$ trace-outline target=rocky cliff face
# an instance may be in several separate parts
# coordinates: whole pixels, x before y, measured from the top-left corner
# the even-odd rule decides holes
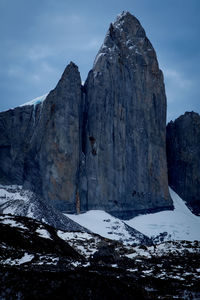
[[[124,13],[117,18],[115,23],[111,24],[103,44],[95,60],[93,68],[90,72],[85,86],[86,92],[87,113],[86,136],[86,144],[84,149],[86,169],[85,180],[87,184],[85,192],[87,196],[87,209],[105,209],[115,215],[128,217],[142,212],[162,210],[171,206],[171,202],[168,190],[167,172],[165,148],[166,99],[162,73],[159,68],[155,52],[142,27],[137,19],[128,13]]]
[[[72,63],[69,63],[55,89],[51,91],[44,102],[34,106],[24,106],[0,114],[0,124],[1,128],[0,135],[0,156],[1,160],[0,169],[0,178],[2,183],[11,184],[22,184],[28,189],[32,190],[59,209],[74,212],[76,211],[76,198],[78,183],[79,160],[80,150],[80,142],[81,102],[82,98],[81,87],[81,81],[77,66]]]
[[[167,152],[168,168],[169,184],[176,193],[184,200],[190,208],[195,214],[200,215],[200,146],[200,115],[196,113],[192,112],[187,112],[181,116],[173,122],[171,121],[167,126]]]
[[[155,52],[142,27],[137,19],[128,13],[123,13],[117,19],[115,23],[111,24],[103,44],[95,60],[93,68],[89,73],[85,86],[81,88],[81,80],[77,67],[72,63],[66,68],[61,79],[55,89],[51,91],[43,103],[33,106],[26,106],[0,114],[0,181],[7,184],[14,183],[23,184],[25,188],[32,190],[59,209],[72,212],[91,209],[103,209],[119,217],[126,218],[142,213],[172,208],[172,202],[168,190],[168,185],[165,146],[166,99],[162,73],[159,68]]]
[[[36,128],[32,137],[28,153],[25,159],[24,168],[25,188],[32,188],[34,185],[34,191],[41,194],[44,198],[59,209],[74,212],[76,211],[76,197],[78,186],[79,158],[80,150],[80,136],[81,108],[82,93],[81,92],[81,81],[77,66],[71,62],[64,72],[61,79],[54,90],[50,92],[40,109],[41,113],[38,119]]]

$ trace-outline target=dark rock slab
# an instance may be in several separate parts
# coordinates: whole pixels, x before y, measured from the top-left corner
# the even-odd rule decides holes
[[[196,215],[200,215],[200,114],[193,112],[187,112],[181,116],[173,122],[168,123],[167,128],[167,152],[168,170],[169,184],[172,189],[184,200],[188,206]]]
[[[70,63],[66,68],[59,82],[54,90],[50,92],[45,101],[36,105],[29,105],[16,108],[0,114],[0,182],[3,184],[17,184],[24,185],[25,189],[29,189],[33,191],[49,203],[59,209],[74,212],[76,211],[76,200],[78,191],[79,165],[81,135],[80,131],[82,96],[80,75],[77,67],[74,63]]]
[[[76,197],[78,186],[79,158],[80,150],[80,129],[81,101],[82,97],[81,90],[81,81],[79,72],[77,66],[73,63],[69,63],[55,89],[49,93],[41,108],[41,115],[31,141],[28,153],[25,159],[24,168],[25,187],[33,189],[36,193],[41,195],[47,201],[59,209],[74,212],[76,211]]]

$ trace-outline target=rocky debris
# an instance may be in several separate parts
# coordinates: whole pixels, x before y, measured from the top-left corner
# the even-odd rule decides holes
[[[118,253],[115,249],[115,245],[113,243],[111,244],[105,243],[105,242],[99,246],[98,251],[95,252],[92,258],[92,262],[99,263],[112,264],[116,263],[119,259],[120,257]]]
[[[103,238],[92,233],[76,232],[61,232],[47,225],[28,218],[5,215],[0,215],[0,274],[1,278],[0,287],[0,299],[7,299],[21,299],[44,299],[49,298],[62,299],[68,296],[72,299],[133,299],[133,295],[139,299],[198,299],[200,295],[199,283],[200,275],[200,242],[179,241],[163,243],[152,246],[129,246]],[[89,256],[87,251],[82,251],[82,256],[77,250],[81,245],[81,240],[83,247],[87,247],[87,242],[93,243],[93,250]],[[71,240],[71,245],[67,242]]]
[[[47,224],[57,229],[68,231],[76,231],[89,232],[89,230],[78,224],[54,208],[51,204],[46,202],[37,195],[29,190],[25,190],[20,186],[4,186],[0,185],[0,213],[5,214],[12,214],[12,215],[28,217]]]
[[[165,142],[166,99],[162,73],[158,65],[156,54],[141,25],[137,19],[128,12],[124,12],[111,24],[103,44],[95,60],[93,68],[89,73],[84,87],[81,86],[80,74],[76,65],[72,62],[67,66],[60,80],[54,90],[50,92],[42,102],[37,101],[32,105],[27,105],[5,112],[0,113],[0,184],[20,184],[36,193],[45,201],[62,211],[74,212],[85,211],[92,209],[102,209],[122,218],[132,217],[140,213],[152,212],[173,208],[168,189]]]
[[[200,114],[193,112],[187,112],[181,116],[173,122],[168,123],[167,128],[167,154],[168,170],[169,184],[174,191],[183,199],[195,215],[200,215],[200,146]]]
[[[0,215],[0,229],[1,233],[0,242],[0,253],[1,251],[0,260],[0,264],[9,266],[12,265],[37,264],[35,265],[47,264],[47,266],[49,262],[50,265],[58,262],[62,257],[69,261],[76,261],[84,258],[76,251],[66,242],[59,238],[56,229],[48,225],[29,218],[18,216],[4,215]]]

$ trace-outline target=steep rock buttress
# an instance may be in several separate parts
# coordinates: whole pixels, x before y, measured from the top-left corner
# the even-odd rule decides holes
[[[96,57],[93,68],[90,72],[85,85],[87,110],[86,139],[84,152],[86,169],[84,180],[87,184],[81,195],[87,196],[85,209],[104,209],[117,216],[125,218],[141,213],[171,208],[172,202],[169,195],[168,188],[165,142],[166,124],[166,99],[162,73],[159,68],[155,52],[142,27],[137,19],[129,13],[125,12],[119,16],[115,22],[111,24],[103,44]]]
[[[184,200],[195,215],[200,215],[200,114],[193,112],[187,112],[175,120],[174,123],[172,120],[167,126],[167,154],[168,168],[169,184],[174,191]]]

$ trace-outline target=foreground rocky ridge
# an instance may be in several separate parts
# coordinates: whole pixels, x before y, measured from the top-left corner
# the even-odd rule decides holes
[[[9,214],[17,216],[28,217],[47,224],[55,228],[62,230],[74,231],[89,232],[89,230],[81,226],[57,210],[34,193],[28,190],[24,190],[21,186],[4,186],[0,185],[0,214]]]
[[[71,212],[86,211],[90,209],[103,209],[119,217],[124,218],[132,217],[137,214],[173,208],[168,189],[167,169],[165,147],[166,99],[162,73],[159,68],[155,52],[142,27],[138,20],[126,11],[120,15],[115,22],[111,24],[103,44],[95,60],[93,68],[89,73],[84,87],[81,86],[81,81],[77,66],[72,63],[68,65],[55,89],[49,93],[44,101],[31,106],[27,105],[0,114],[0,182],[4,184],[19,184],[33,191],[49,203],[60,210]]]
[[[195,215],[200,215],[200,147],[200,114],[193,112],[187,112],[178,118],[173,122],[168,123],[167,128],[167,154],[168,168],[169,184],[176,193],[178,193],[183,200],[185,200],[188,206],[192,211]]]
[[[0,290],[0,298],[5,299],[19,299],[44,299],[50,297],[61,299],[68,296],[72,298],[85,299],[133,299],[133,295],[139,299],[171,299],[175,298],[186,299],[198,299],[200,295],[199,283],[200,273],[200,266],[199,262],[200,248],[199,242],[175,241],[150,246],[142,245],[138,246],[126,245],[106,239],[92,233],[76,232],[64,232],[28,218],[5,215],[0,215],[0,228],[1,232],[0,239],[0,273],[1,277]]]

